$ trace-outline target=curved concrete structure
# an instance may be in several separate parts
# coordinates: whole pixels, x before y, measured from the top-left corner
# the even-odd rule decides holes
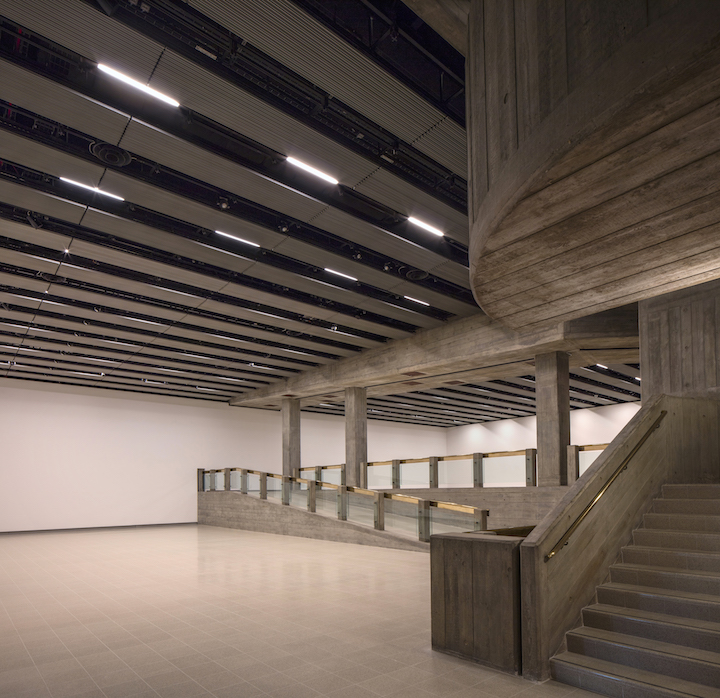
[[[683,1],[529,0],[512,3],[475,0],[470,11],[468,52],[471,246],[471,280],[478,304],[491,316],[514,328],[578,317],[720,277],[720,2]]]

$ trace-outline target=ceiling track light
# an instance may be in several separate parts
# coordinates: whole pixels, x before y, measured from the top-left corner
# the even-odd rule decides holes
[[[444,233],[440,230],[416,218],[412,217],[408,217],[407,221],[431,233],[440,237],[444,237]]]
[[[98,69],[112,77],[149,95],[171,106],[176,107],[180,106],[179,102],[168,96],[143,84],[136,80],[104,64],[98,64]]]
[[[89,190],[120,201],[125,201],[122,197],[102,190],[97,187],[84,184],[68,178],[62,177],[58,177],[61,181]],[[69,250],[65,250],[66,254]]]
[[[293,157],[287,157],[286,161],[294,166],[304,170],[317,177],[334,185],[338,185],[339,181],[331,176]]]

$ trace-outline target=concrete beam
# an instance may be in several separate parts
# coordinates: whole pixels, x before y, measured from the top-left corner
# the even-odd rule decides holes
[[[463,55],[467,55],[467,25],[470,6],[470,0],[403,0],[405,4],[427,24]]]
[[[231,406],[262,407],[277,406],[282,398],[289,395],[311,402],[351,387],[364,387],[370,396],[390,394],[434,387],[459,381],[463,383],[532,373],[534,357],[539,354],[555,351],[569,352],[571,365],[579,366],[602,362],[618,363],[638,360],[637,320],[625,308],[578,322],[555,324],[540,328],[512,330],[482,314],[456,320],[439,327],[418,332],[414,335],[276,382],[230,401]]]

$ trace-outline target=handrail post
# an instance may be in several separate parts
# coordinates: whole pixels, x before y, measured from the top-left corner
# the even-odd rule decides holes
[[[429,463],[429,488],[439,488],[439,457],[431,457],[428,459]]]
[[[208,491],[216,491],[216,477],[217,473],[215,469],[208,472],[209,476],[208,483]]]
[[[475,508],[474,513],[474,531],[487,531],[487,519],[489,515],[489,510]]]
[[[315,480],[311,480],[308,482],[307,499],[307,510],[310,512],[316,512],[316,490],[317,484]]]
[[[384,514],[385,510],[384,504],[385,498],[384,492],[376,492],[374,494],[374,529],[383,531],[385,528]]]
[[[322,482],[322,470],[323,470],[322,466],[316,466],[315,469],[315,480],[318,482]]]
[[[525,456],[526,478],[526,487],[533,487],[537,486],[537,449],[525,449]]]
[[[240,469],[240,491],[243,495],[248,493],[248,473],[246,469]]]
[[[483,453],[472,453],[473,485],[476,488],[482,488],[484,484],[483,457]]]
[[[259,498],[262,499],[267,500],[267,473],[261,472],[259,475],[259,488],[260,486]]]
[[[391,476],[392,480],[392,489],[399,489],[401,485],[401,472],[400,468],[401,460],[392,460],[392,472]]]
[[[579,456],[580,448],[576,445],[568,445],[567,449],[567,484],[572,485],[579,477]]]
[[[197,484],[198,492],[205,492],[205,470],[201,468],[197,468]]]
[[[231,469],[229,468],[225,468],[224,471],[224,490],[226,491],[230,491],[231,489]]]
[[[338,520],[347,521],[348,505],[348,493],[346,485],[341,485],[337,491],[337,515]]]
[[[346,474],[346,465],[344,462],[341,466],[341,473],[340,484],[343,485],[347,485]]]
[[[429,543],[431,530],[430,509],[430,504],[429,500],[421,499],[418,502],[418,540]]]
[[[291,488],[291,481],[289,476],[282,476],[281,493],[281,503],[287,506],[290,504]]]
[[[363,489],[367,489],[368,475],[368,466],[367,462],[360,462],[360,481],[359,486]]]

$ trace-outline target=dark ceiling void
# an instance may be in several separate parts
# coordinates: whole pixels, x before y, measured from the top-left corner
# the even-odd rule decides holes
[[[463,213],[467,211],[467,182],[461,177],[269,56],[243,38],[236,35],[185,3],[166,0],[138,3],[131,0],[117,0],[111,4],[85,0],[92,6],[109,13],[112,17],[246,91],[411,184],[424,192]],[[439,109],[464,126],[464,92],[462,78],[464,62],[453,55],[455,70],[443,68],[436,56],[442,53],[444,45],[433,46],[434,54],[425,51],[403,34],[400,49],[395,55],[414,78],[407,82],[415,89],[427,84],[422,96],[428,96]],[[413,32],[419,39],[429,28],[424,25]],[[349,3],[320,3],[338,10]],[[446,43],[434,33],[424,41],[429,44],[433,39]],[[401,69],[395,74],[401,80],[406,78]],[[409,47],[411,52],[403,61]]]
[[[324,0],[292,0],[299,6],[407,85],[419,93],[425,99],[464,128],[465,124],[465,58],[405,5],[397,0],[344,0],[340,2],[328,2]]]
[[[288,164],[285,156],[187,108],[176,108],[158,100],[147,100],[135,89],[110,77],[96,68],[93,62],[46,39],[15,23],[3,18],[0,22],[0,57],[35,72],[189,143],[228,160],[268,180],[343,212],[399,238],[454,262],[468,266],[467,247],[451,239],[429,234],[411,223],[406,216],[342,184],[331,184]]]

